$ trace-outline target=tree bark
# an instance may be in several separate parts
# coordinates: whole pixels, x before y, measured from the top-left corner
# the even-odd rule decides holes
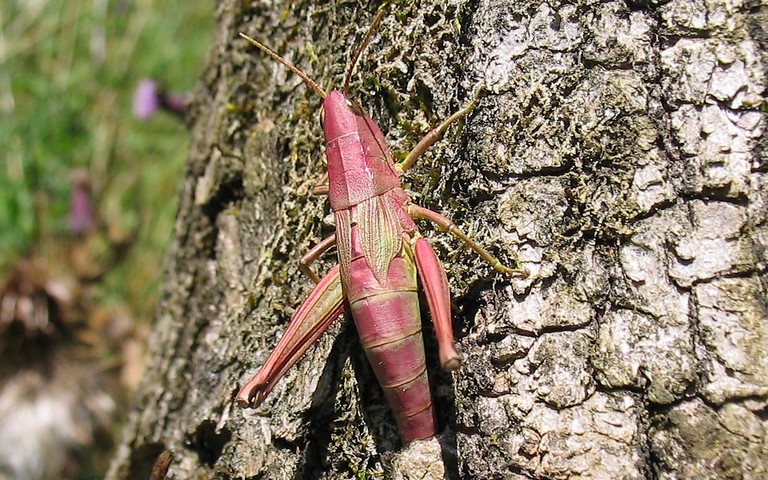
[[[443,213],[509,264],[517,255],[533,274],[527,279],[504,278],[445,233],[423,226],[445,264],[454,297],[456,337],[467,363],[452,376],[438,371],[433,357],[429,365],[441,434],[437,441],[401,450],[393,420],[349,322],[340,320],[278,385],[260,409],[242,409],[232,401],[240,385],[260,366],[311,286],[295,264],[301,254],[333,230],[324,224],[328,200],[310,194],[323,170],[323,142],[317,114],[321,100],[294,75],[238,38],[241,31],[261,40],[324,86],[339,86],[346,64],[378,7],[366,1],[223,2],[218,6],[218,27],[194,108],[191,152],[146,375],[108,478],[148,478],[153,460],[166,448],[175,451],[168,478],[441,478],[443,468],[454,478],[689,479],[768,478],[768,320],[766,300],[767,195],[765,123],[766,7],[755,2],[696,0],[550,3],[494,0],[395,2],[359,63],[351,91],[386,133],[394,153],[405,154],[429,128],[463,106],[481,85],[488,91],[463,126],[451,128],[405,178],[416,203]],[[434,339],[426,321],[427,349],[434,351]],[[330,254],[317,269],[326,270],[336,260]]]

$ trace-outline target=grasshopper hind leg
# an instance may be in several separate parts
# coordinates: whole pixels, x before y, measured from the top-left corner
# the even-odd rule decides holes
[[[438,344],[440,365],[445,371],[457,370],[463,362],[463,356],[456,350],[455,345],[452,325],[450,291],[446,274],[431,245],[422,237],[418,234],[412,243],[418,272],[421,279],[433,323]]]

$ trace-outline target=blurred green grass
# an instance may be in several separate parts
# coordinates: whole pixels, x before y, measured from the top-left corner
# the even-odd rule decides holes
[[[67,227],[71,173],[77,168],[86,168],[93,181],[96,210],[105,222],[136,233],[136,237],[126,259],[110,271],[92,294],[97,303],[125,304],[139,322],[149,320],[157,300],[159,279],[165,251],[171,237],[178,189],[188,145],[188,129],[177,119],[163,113],[143,122],[132,117],[132,95],[141,78],[152,77],[174,92],[192,91],[202,70],[212,29],[214,2],[131,0],[0,0],[0,155],[4,159],[0,172],[0,276],[22,257],[40,257],[56,262],[61,240],[68,236]]]

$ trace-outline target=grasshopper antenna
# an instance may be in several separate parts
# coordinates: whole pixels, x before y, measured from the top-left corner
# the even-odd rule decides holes
[[[342,92],[348,97],[350,80],[354,69],[363,51],[369,43],[371,38],[381,22],[388,6],[390,2],[386,2],[381,5],[378,12],[365,35],[359,44],[352,57],[349,65],[345,74]]]
[[[326,98],[327,94],[320,86],[302,71],[282,57],[263,44],[243,33],[239,33],[239,36],[258,48],[263,52],[276,61],[280,63],[297,75],[313,90],[323,98]]]

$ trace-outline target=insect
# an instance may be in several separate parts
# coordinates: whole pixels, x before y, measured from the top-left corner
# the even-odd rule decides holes
[[[463,233],[447,217],[414,204],[401,186],[400,177],[452,124],[469,114],[478,104],[479,96],[428,133],[399,164],[395,164],[388,150],[384,136],[376,124],[349,95],[349,82],[357,60],[383,17],[382,7],[355,52],[345,74],[343,89],[327,92],[300,70],[261,43],[241,33],[243,38],[297,75],[313,90],[323,98],[321,120],[326,143],[327,173],[315,189],[315,193],[328,195],[335,219],[336,232],[316,245],[299,260],[300,269],[315,282],[316,286],[294,314],[284,334],[257,374],[244,385],[236,397],[240,405],[255,407],[262,403],[278,381],[344,311],[348,311],[354,319],[364,350],[396,419],[403,444],[435,436],[434,414],[426,367],[417,288],[417,273],[421,280],[434,325],[442,368],[449,371],[459,368],[463,360],[454,343],[449,286],[445,272],[430,244],[420,234],[413,219],[428,219],[462,240],[498,271],[508,274],[528,275],[526,270],[508,268]],[[310,268],[311,263],[335,245],[338,253],[338,263],[321,279]]]

